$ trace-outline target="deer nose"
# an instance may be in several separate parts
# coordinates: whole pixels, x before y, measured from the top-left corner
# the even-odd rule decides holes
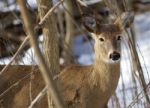
[[[112,52],[114,53],[111,53],[109,57],[111,58],[109,59],[113,59],[111,60],[115,61],[120,59],[120,53],[116,52]]]

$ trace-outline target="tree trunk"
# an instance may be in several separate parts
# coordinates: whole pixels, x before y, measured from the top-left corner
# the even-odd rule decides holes
[[[59,73],[59,56],[58,39],[58,34],[56,25],[56,21],[54,19],[54,15],[51,15],[45,22],[42,26],[43,31],[44,43],[44,50],[45,56],[47,63],[50,68],[52,73],[51,73],[53,76]],[[38,4],[38,8],[40,16],[40,18],[41,20],[44,16],[52,6],[52,0],[37,0]],[[49,108],[54,108],[50,94],[49,92],[48,94],[48,100]]]
[[[66,8],[65,13],[66,27],[66,34],[64,42],[64,50],[63,55],[65,60],[65,64],[69,64],[74,62],[72,53],[72,49],[71,46],[72,48],[72,43],[74,32],[74,26],[73,22],[74,12],[74,4],[77,3],[73,0],[66,0],[65,3],[65,10]]]

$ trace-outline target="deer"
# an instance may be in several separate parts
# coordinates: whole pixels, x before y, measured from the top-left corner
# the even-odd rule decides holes
[[[63,69],[58,76],[53,79],[58,83],[58,87],[67,108],[108,108],[107,105],[109,100],[114,93],[117,87],[120,75],[121,48],[122,31],[123,32],[121,25],[118,20],[107,24],[103,23],[101,17],[94,15],[83,15],[82,22],[86,30],[91,33],[92,38],[95,40],[94,46],[95,56],[95,60],[93,64],[85,66],[81,65],[70,65]],[[40,71],[37,66],[10,66],[4,74],[0,76],[0,89],[1,87],[0,94],[0,107],[9,108],[26,108],[30,105],[31,97],[35,98],[45,85],[43,79],[41,78]],[[35,108],[48,108],[47,99],[44,94],[44,98],[35,105]],[[21,82],[13,85],[14,89],[12,90],[7,89],[10,85],[18,79],[24,79],[19,81]],[[29,89],[32,82],[31,90]],[[4,67],[0,66],[0,70]]]
[[[110,98],[113,94],[115,91],[118,84],[118,82],[120,74],[120,69],[121,49],[121,42],[122,30],[119,23],[115,22],[116,23],[104,24],[102,23],[101,18],[96,16],[97,15],[85,15],[83,18],[83,24],[86,29],[90,32],[92,37],[95,41],[94,47],[95,55],[95,60],[93,64],[91,65],[86,66],[76,65],[72,65],[63,70],[60,74],[58,79],[60,83],[61,92],[68,107],[71,108],[107,108],[107,104]]]

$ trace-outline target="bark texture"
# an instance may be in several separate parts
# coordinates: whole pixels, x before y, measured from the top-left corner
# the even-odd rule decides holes
[[[56,22],[54,16],[55,15],[51,15],[45,22],[42,26],[44,39],[44,49],[45,57],[49,66],[52,71],[53,76],[54,75],[58,73],[59,71],[59,55],[58,40],[58,34],[56,26]],[[52,2],[51,0],[47,1],[49,0],[37,0],[38,2],[38,8],[40,16],[40,18],[41,20],[44,16],[52,6]]]

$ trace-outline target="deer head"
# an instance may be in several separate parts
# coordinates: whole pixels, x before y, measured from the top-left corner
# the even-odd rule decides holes
[[[121,46],[120,44],[122,35],[122,31],[119,23],[115,22],[115,23],[104,24],[101,16],[85,15],[83,17],[83,24],[86,29],[91,33],[92,37],[95,41],[94,49],[95,49],[96,60],[98,59],[108,63],[115,63],[119,62],[121,57],[120,52]]]

